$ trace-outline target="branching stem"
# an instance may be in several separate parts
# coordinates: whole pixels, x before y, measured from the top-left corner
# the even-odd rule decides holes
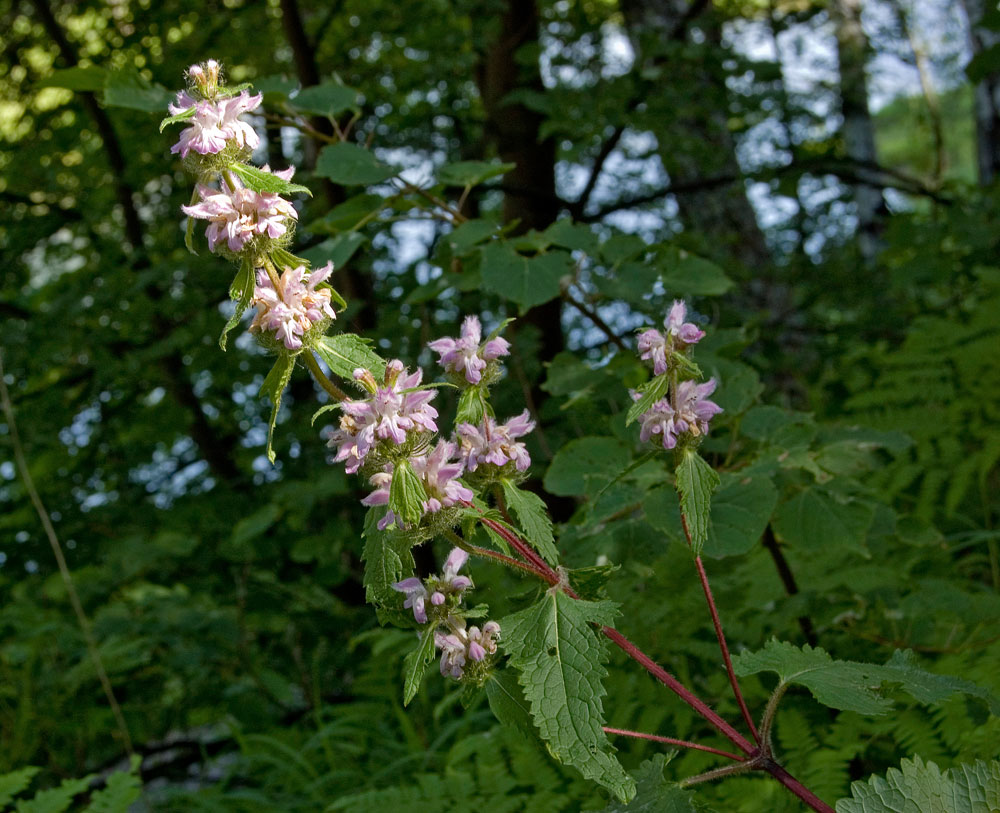
[[[298,355],[319,385],[336,401],[343,401],[348,399],[347,394],[333,383],[331,379],[323,372],[318,363],[311,350],[306,350]]]
[[[647,740],[690,749],[703,751],[728,758],[737,762],[743,762],[744,758],[729,752],[692,742],[663,736],[605,726],[603,729],[605,733]]]

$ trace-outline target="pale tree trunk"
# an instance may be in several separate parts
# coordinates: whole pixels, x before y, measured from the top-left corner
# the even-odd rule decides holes
[[[976,121],[978,170],[980,184],[984,186],[991,184],[1000,173],[1000,72],[994,71],[983,77],[975,86],[974,109]],[[976,55],[1000,42],[1000,32],[988,29],[981,24],[986,7],[984,0],[962,0],[968,20],[972,52]]]
[[[830,15],[835,31],[840,77],[841,114],[843,119],[842,132],[847,158],[864,168],[873,168],[877,163],[877,156],[873,120],[869,109],[866,67],[871,48],[861,22],[861,0],[830,0]],[[887,210],[880,187],[856,181],[852,186],[857,210],[858,224],[857,242],[861,256],[867,262],[872,262],[880,249]]]
[[[707,4],[673,0],[619,0],[629,37],[639,60],[667,68],[685,83],[685,91],[691,98],[705,100],[695,113],[662,118],[662,127],[655,132],[660,142],[659,154],[672,184],[690,190],[675,196],[684,228],[701,234],[707,252],[722,263],[757,270],[770,263],[771,257],[754,210],[747,197],[736,157],[734,140],[727,126],[726,93],[720,60],[707,50],[696,60],[690,60],[681,65],[668,65],[666,58],[655,53],[657,42],[684,41],[691,21]],[[698,21],[717,55],[721,53],[721,26],[710,9]],[[735,178],[734,182],[723,184],[707,183],[699,189],[699,181],[720,177]],[[699,144],[697,155],[687,148],[692,144]]]

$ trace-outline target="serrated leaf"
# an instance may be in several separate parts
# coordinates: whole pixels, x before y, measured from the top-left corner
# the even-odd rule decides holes
[[[315,345],[314,350],[336,376],[353,381],[353,372],[358,368],[370,370],[377,380],[382,380],[387,362],[370,348],[370,341],[354,334],[335,334],[322,337]]]
[[[803,550],[816,550],[843,547],[864,551],[866,532],[874,517],[874,510],[871,505],[851,499],[841,499],[824,488],[814,486],[805,489],[795,496],[778,506],[774,519],[774,530],[786,542]]]
[[[27,788],[34,776],[39,772],[40,768],[28,766],[0,776],[0,809],[7,805],[13,798]]]
[[[695,295],[716,296],[726,293],[734,284],[721,268],[711,261],[675,247],[668,247],[657,254],[656,263],[660,270],[661,281],[667,291],[687,296]]]
[[[423,506],[427,499],[426,491],[420,478],[413,470],[409,460],[404,459],[395,464],[390,485],[388,506],[391,511],[406,524],[417,524],[423,515]]]
[[[519,679],[542,738],[556,758],[576,768],[587,778],[597,781],[627,803],[635,794],[635,784],[618,762],[603,730],[602,697],[606,694],[601,682],[607,673],[603,665],[607,648],[591,624],[611,624],[616,612],[613,602],[591,602],[572,599],[560,591],[549,591],[538,603],[503,620],[501,646],[510,656],[510,665],[522,672]]]
[[[515,168],[517,164],[509,163],[499,163],[479,161],[460,161],[441,166],[435,173],[438,180],[445,185],[463,187],[470,187],[478,185],[491,178],[507,173]]]
[[[892,701],[880,695],[877,690],[885,683],[897,684],[921,703],[934,704],[959,693],[981,698],[987,703],[994,714],[1000,713],[1000,702],[987,691],[964,679],[927,672],[916,665],[911,652],[896,650],[891,659],[884,665],[835,660],[823,649],[807,646],[799,647],[772,639],[758,652],[743,652],[732,658],[737,675],[744,676],[766,671],[775,672],[779,675],[779,690],[792,684],[805,686],[819,702],[830,707],[870,715],[884,714],[893,706]]]
[[[884,778],[875,776],[864,782],[860,781],[851,783],[851,799],[842,799],[835,804],[837,813],[935,813],[994,813],[1000,809],[1000,762],[996,761],[960,765],[942,773],[935,763],[923,761],[918,755],[911,760],[903,759],[899,770],[891,767]]]
[[[610,437],[591,436],[577,439],[568,443],[557,452],[544,477],[544,487],[547,492],[561,496],[583,495],[597,490],[605,485],[608,479],[615,476],[629,464],[630,456],[628,448],[617,439]]]
[[[699,556],[708,537],[712,494],[721,482],[717,472],[692,449],[686,449],[676,469],[677,486],[681,496],[681,511],[686,519],[692,550],[695,556]]]
[[[455,421],[456,425],[465,422],[476,425],[480,423],[486,413],[487,405],[485,398],[484,388],[477,385],[467,387],[460,393]]]
[[[272,408],[269,420],[266,453],[268,460],[273,464],[276,457],[272,447],[274,429],[283,393],[289,383],[295,364],[294,356],[282,352],[263,383],[259,394],[268,396],[272,404]]]
[[[520,313],[561,295],[561,278],[571,272],[572,258],[566,251],[553,251],[528,258],[519,254],[505,242],[492,242],[480,249],[481,255],[481,273],[484,287],[519,305]]]
[[[401,581],[405,573],[412,573],[414,566],[409,540],[394,530],[378,530],[377,524],[382,515],[381,511],[371,507],[366,516],[363,535],[365,540],[362,556],[365,565],[363,579],[367,601],[377,606],[387,604],[400,597],[400,594],[392,589],[392,584]]]
[[[659,754],[641,764],[634,774],[636,786],[636,797],[626,806],[614,800],[604,809],[603,813],[698,813],[693,801],[694,794],[681,788],[675,783],[666,781],[664,777],[664,769],[671,760],[674,752],[669,755]]]
[[[357,106],[358,91],[335,82],[327,82],[322,84],[304,88],[288,103],[296,109],[302,112],[330,117],[334,117]]]
[[[568,571],[570,585],[582,598],[590,600],[599,600],[607,597],[605,588],[612,575],[620,569],[620,565],[597,565],[572,569]]]
[[[224,327],[219,339],[220,348],[225,352],[227,343],[227,335],[240,321],[246,309],[250,306],[255,288],[255,276],[253,264],[249,257],[243,256],[240,267],[229,290],[229,295],[236,303],[234,311]]]
[[[77,66],[54,71],[52,74],[36,83],[35,88],[57,87],[76,91],[95,92],[104,89],[108,74],[106,69],[96,66],[90,66],[84,67]]]
[[[159,127],[159,131],[162,133],[167,126],[185,121],[194,117],[194,116],[197,111],[197,107],[193,105],[179,114],[168,116],[161,120]]]
[[[626,426],[637,420],[639,416],[650,409],[654,404],[665,396],[669,387],[670,379],[666,373],[655,377],[640,386],[637,390],[641,394],[641,398],[635,401],[628,410],[626,417]]]
[[[427,624],[421,635],[419,645],[405,657],[403,665],[404,675],[404,695],[403,704],[405,708],[416,694],[418,690],[426,668],[433,658],[435,649],[434,639],[435,625]]]
[[[93,794],[85,813],[127,813],[131,805],[140,797],[142,790],[141,782],[137,774],[138,768],[142,761],[140,756],[134,754],[131,758],[131,767],[129,771],[116,771],[109,776],[103,789]]]
[[[513,669],[493,671],[486,685],[487,698],[492,711],[501,724],[512,726],[533,737],[537,737],[537,732],[533,723],[528,702],[524,699],[524,694]]]
[[[750,476],[732,474],[722,476],[720,488],[712,496],[710,531],[703,550],[704,555],[716,558],[747,553],[758,541],[766,528],[779,496],[778,491],[769,478],[761,474]]]
[[[314,173],[319,177],[326,178],[337,184],[347,186],[376,184],[391,178],[399,172],[398,168],[381,162],[371,151],[352,143],[343,142],[327,146],[320,152]]]
[[[508,507],[515,515],[527,540],[534,546],[549,564],[555,566],[558,562],[558,552],[554,543],[553,527],[544,502],[540,497],[532,492],[520,489],[507,479],[502,479],[502,486],[505,499]]]
[[[31,800],[21,799],[17,805],[17,813],[63,813],[70,808],[74,798],[87,790],[94,778],[93,774],[81,778],[64,780],[59,786],[38,792]]]
[[[284,195],[300,193],[312,196],[311,190],[306,186],[292,183],[281,178],[274,173],[265,171],[256,167],[240,163],[230,164],[227,169],[237,176],[247,187],[257,192]]]

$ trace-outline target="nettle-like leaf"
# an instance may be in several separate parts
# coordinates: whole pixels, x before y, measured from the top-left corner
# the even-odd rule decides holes
[[[500,163],[477,161],[460,161],[441,166],[436,172],[436,176],[439,182],[449,186],[470,187],[478,185],[489,179],[509,172],[515,168],[516,164],[510,163]]]
[[[552,251],[530,257],[523,256],[507,243],[498,241],[489,243],[481,249],[481,272],[484,287],[519,305],[521,314],[535,306],[560,296],[562,278],[571,272],[572,258],[568,251]]]
[[[554,543],[553,527],[544,502],[539,496],[531,492],[520,489],[508,479],[503,479],[502,484],[504,496],[508,507],[515,514],[527,540],[534,546],[548,563],[553,566],[558,563],[558,551]]]
[[[409,461],[405,459],[396,463],[393,471],[389,495],[389,508],[397,517],[402,519],[404,523],[413,524],[418,523],[423,514],[423,505],[427,498],[426,491],[420,478],[413,470]]]
[[[246,309],[250,306],[255,288],[255,277],[253,264],[245,255],[241,262],[240,268],[229,290],[229,295],[236,303],[235,310],[225,326],[219,339],[220,348],[225,352],[228,333],[239,323]]]
[[[138,775],[138,770],[142,760],[139,755],[133,755],[130,761],[131,765],[129,771],[117,771],[108,777],[105,787],[92,796],[90,803],[86,809],[86,813],[127,813],[130,807],[139,797],[142,791],[142,785]]]
[[[488,407],[485,388],[481,386],[475,385],[466,388],[460,393],[455,421],[456,425],[463,422],[467,422],[476,425],[480,423],[485,415]]]
[[[295,357],[288,353],[282,352],[263,383],[259,393],[268,397],[272,404],[272,408],[268,424],[268,434],[266,452],[268,460],[273,464],[276,458],[272,445],[273,441],[273,433],[281,403],[282,396],[291,378],[295,365]]]
[[[391,178],[399,172],[399,168],[381,162],[371,151],[353,143],[343,142],[324,147],[317,160],[315,174],[319,177],[326,178],[337,184],[347,186],[376,184]]]
[[[601,682],[607,673],[603,665],[606,655],[606,647],[591,624],[611,624],[616,611],[616,605],[609,601],[593,602],[574,600],[561,591],[548,591],[538,603],[503,620],[501,646],[510,656],[510,665],[522,672],[519,679],[537,728],[556,758],[576,768],[587,778],[599,782],[626,803],[635,795],[635,783],[618,762],[603,730],[602,698],[606,693]]]
[[[845,498],[819,486],[814,486],[805,489],[779,506],[774,518],[774,528],[779,537],[803,550],[829,549],[836,547],[845,547],[864,552],[865,535],[874,517],[874,505],[851,498]]]
[[[681,509],[686,519],[692,547],[695,556],[699,556],[708,536],[709,530],[712,492],[718,487],[720,480],[719,474],[692,449],[688,449],[683,452],[681,461],[676,468],[677,486],[681,496]]]
[[[404,706],[408,705],[416,694],[427,667],[433,658],[435,649],[434,640],[435,625],[427,624],[421,635],[419,645],[406,656],[403,663],[404,677]]]
[[[303,88],[289,103],[298,111],[324,116],[334,117],[357,106],[359,91],[335,82],[327,82],[322,84]]]
[[[27,788],[34,776],[41,770],[36,767],[26,767],[0,776],[0,810],[10,803],[13,798]]]
[[[695,806],[693,793],[680,788],[677,784],[666,781],[664,777],[664,768],[671,760],[675,752],[668,754],[659,754],[641,764],[634,774],[636,789],[635,798],[627,805],[613,799],[602,813],[697,813],[701,808]]]
[[[378,381],[385,375],[386,361],[371,349],[369,340],[353,334],[336,334],[322,337],[313,348],[317,354],[327,365],[334,374],[349,381],[353,381],[353,372],[358,368],[370,370]]]
[[[864,782],[854,782],[851,786],[851,798],[836,802],[836,813],[991,813],[1000,810],[1000,761],[963,764],[942,773],[934,762],[924,762],[918,755],[911,760],[904,759],[899,769],[889,769],[885,778],[875,776]]]
[[[392,585],[413,571],[414,565],[410,542],[405,536],[391,529],[383,531],[376,528],[383,511],[376,508],[370,508],[366,516],[363,535],[365,542],[362,555],[364,566],[363,584],[366,592],[366,601],[379,607],[399,598],[399,593],[393,590]]]
[[[257,192],[284,195],[300,193],[312,196],[312,192],[308,187],[285,180],[272,172],[268,172],[250,165],[239,163],[229,165],[228,170],[238,177],[247,187]]]
[[[772,639],[758,652],[742,652],[732,659],[737,675],[744,676],[766,671],[777,672],[780,681],[776,691],[783,691],[787,686],[795,684],[805,686],[819,702],[830,707],[870,715],[885,714],[893,705],[892,701],[877,692],[884,683],[898,684],[919,702],[931,704],[945,700],[955,694],[961,693],[984,699],[993,714],[1000,714],[1000,702],[990,692],[964,679],[931,673],[918,667],[911,652],[897,650],[885,665],[835,660],[824,650],[806,645],[801,648]]]
[[[513,727],[533,737],[537,737],[537,731],[534,726],[528,702],[525,698],[523,689],[517,679],[514,670],[493,670],[485,687],[490,707],[499,722]]]
[[[654,404],[665,396],[669,387],[670,377],[666,374],[655,377],[636,389],[642,396],[632,404],[626,415],[626,426],[637,420],[640,415],[650,409]]]

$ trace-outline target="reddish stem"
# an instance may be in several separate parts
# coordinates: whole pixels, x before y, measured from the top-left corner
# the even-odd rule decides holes
[[[772,760],[768,760],[763,767],[769,773],[789,790],[806,804],[819,813],[836,813],[835,809],[826,803],[796,779],[781,766]]]
[[[653,741],[686,748],[703,751],[721,756],[740,762],[745,760],[741,757],[729,752],[692,742],[663,736],[628,730],[606,727],[602,727],[606,733]]]
[[[702,587],[710,612],[717,639],[724,662],[730,684],[744,719],[755,741],[760,744],[761,739],[741,691],[733,668],[730,654],[717,609],[704,566],[700,556],[695,556],[695,561]],[[690,548],[693,545],[686,517],[682,509],[680,513],[684,533]]]
[[[530,563],[536,568],[541,576],[552,585],[558,583],[559,576],[530,546],[525,543],[515,534],[511,532],[502,524],[482,516],[480,521],[504,539]]]
[[[701,716],[745,753],[753,754],[755,750],[753,745],[703,701],[696,696],[667,671],[657,664],[617,630],[604,625],[602,632],[631,658],[644,667],[647,671],[671,690]]]

